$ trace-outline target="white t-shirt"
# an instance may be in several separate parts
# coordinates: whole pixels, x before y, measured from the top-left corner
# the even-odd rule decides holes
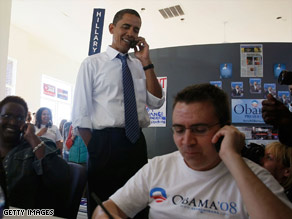
[[[137,213],[148,205],[150,206],[149,218],[164,219],[197,218],[204,219],[208,218],[212,219],[217,218],[247,218],[249,217],[244,205],[241,195],[234,179],[223,162],[222,162],[212,169],[207,171],[196,171],[188,167],[185,163],[180,153],[177,151],[172,153],[154,158],[140,170],[120,189],[110,197],[128,216],[132,217]],[[252,170],[263,182],[269,188],[283,201],[292,208],[292,206],[285,195],[283,189],[267,170],[250,161],[245,158],[246,163]]]
[[[53,125],[49,128],[48,128],[47,132],[43,135],[41,136],[49,139],[50,139],[55,142],[63,140],[62,139],[62,137],[58,128],[56,127],[58,126]],[[45,127],[46,126],[42,124],[40,128],[40,130],[36,125],[35,128],[35,133],[37,134],[41,129]]]

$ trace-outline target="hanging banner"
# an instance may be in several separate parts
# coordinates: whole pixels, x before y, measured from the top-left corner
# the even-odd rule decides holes
[[[158,80],[161,85],[162,89],[165,94],[165,101],[163,105],[158,109],[153,109],[153,110],[146,107],[149,115],[150,120],[150,124],[149,127],[166,127],[166,107],[167,81],[167,77],[157,77]]]
[[[104,21],[105,9],[94,9],[92,23],[91,34],[89,48],[89,52],[88,54],[89,56],[100,52],[102,40],[103,29]]]

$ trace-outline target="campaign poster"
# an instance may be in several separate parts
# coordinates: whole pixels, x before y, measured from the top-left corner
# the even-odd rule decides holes
[[[166,105],[167,87],[167,77],[157,77],[158,80],[161,85],[162,89],[165,94],[165,101],[161,108],[157,109],[149,109],[147,106],[146,108],[148,112],[150,120],[150,124],[149,127],[166,127]]]
[[[274,97],[276,98],[276,84],[274,83],[264,83],[264,98],[267,98],[267,95],[270,94]]]
[[[227,78],[231,78],[232,76],[232,63],[222,63],[224,64],[220,64],[220,78],[222,79]]]
[[[290,102],[291,102],[290,99],[290,92],[288,91],[278,91],[278,100],[284,104],[285,106],[289,108]]]
[[[56,93],[56,89],[55,86],[45,83],[43,83],[43,94],[50,96],[55,97]]]
[[[241,44],[240,47],[240,53],[241,73],[241,77],[263,77],[263,45],[261,44]]]
[[[261,79],[259,78],[250,78],[249,81],[250,89],[250,93],[254,94],[258,94],[261,93]]]
[[[231,96],[234,97],[242,97],[244,93],[243,86],[243,82],[231,82]]]
[[[276,64],[274,64],[274,78],[277,79],[278,79],[278,78],[280,74],[283,70],[286,70],[286,64],[278,63]]]
[[[57,97],[60,99],[64,100],[68,100],[68,91],[63,89],[57,88]]]
[[[222,88],[222,81],[210,81],[210,84],[215,86],[216,87],[220,88],[221,90]]]
[[[262,103],[263,99],[233,99],[231,100],[232,106],[232,123],[254,123],[263,124],[265,123],[262,117]]]

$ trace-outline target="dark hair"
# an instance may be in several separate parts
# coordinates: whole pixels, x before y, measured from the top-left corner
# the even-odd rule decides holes
[[[35,125],[39,128],[41,127],[42,121],[42,117],[41,119],[42,113],[45,109],[46,110],[49,112],[50,116],[50,120],[52,120],[52,113],[50,109],[46,107],[41,107],[41,109],[40,107],[36,113],[36,118]]]
[[[122,19],[125,13],[126,14],[131,14],[136,16],[140,18],[141,19],[140,15],[139,14],[136,10],[132,9],[125,9],[118,11],[115,15],[113,19],[113,22],[112,22],[115,26],[118,22],[118,21]]]
[[[26,117],[28,112],[28,108],[27,104],[24,99],[18,96],[8,96],[4,98],[0,103],[0,111],[1,111],[3,106],[8,103],[15,103],[19,104],[23,106],[25,111],[25,115],[24,115],[26,119]]]
[[[196,102],[209,102],[213,104],[215,111],[216,115],[218,118],[221,125],[223,126],[227,124],[230,124],[231,119],[230,118],[230,111],[228,97],[226,93],[221,89],[210,84],[205,83],[207,84],[198,84],[186,87],[186,88],[179,92],[176,96],[174,100],[173,109],[178,102],[183,102],[187,104],[193,103]]]

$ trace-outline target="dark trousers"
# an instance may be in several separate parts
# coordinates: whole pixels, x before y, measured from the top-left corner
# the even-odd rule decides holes
[[[129,141],[125,135],[125,130],[122,128],[108,128],[101,130],[93,130],[92,137],[88,145],[88,196],[88,218],[91,218],[93,212],[97,205],[90,195],[93,192],[103,201],[107,200],[110,196],[126,183],[142,166],[147,163],[147,148],[145,138],[142,132],[137,142],[133,144]]]

